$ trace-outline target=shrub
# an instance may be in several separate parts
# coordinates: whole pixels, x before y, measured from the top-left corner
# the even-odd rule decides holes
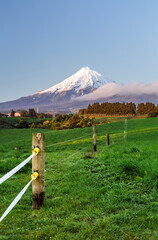
[[[67,115],[60,115],[56,116],[53,120],[49,121],[45,121],[43,124],[43,127],[46,128],[56,130],[61,129],[59,130],[66,129],[80,128],[91,127],[93,122],[93,121],[88,118],[85,118],[76,114],[73,115],[71,114]]]
[[[23,118],[19,118],[21,119],[17,120],[17,125],[16,123],[15,127],[20,128],[29,128],[29,125],[27,121],[26,122]]]
[[[158,116],[158,112],[149,112],[147,116],[147,118],[153,118]]]

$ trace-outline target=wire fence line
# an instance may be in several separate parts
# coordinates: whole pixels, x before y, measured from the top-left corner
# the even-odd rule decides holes
[[[39,147],[35,147],[35,148],[30,156],[21,163],[14,168],[3,176],[3,177],[0,178],[0,184],[1,184],[8,179],[14,174],[27,164],[32,158],[40,152],[40,151]],[[32,178],[21,191],[12,202],[3,214],[0,219],[0,222],[4,219],[13,208],[18,202],[22,197],[34,179],[34,175]],[[89,134],[88,134],[81,137],[70,139],[66,141],[61,142],[46,146],[47,147],[54,146],[52,145],[62,144],[68,142],[77,140],[82,138],[83,139],[87,136],[91,135]],[[80,152],[84,150],[87,146],[86,147],[79,150],[67,157],[63,159],[59,162],[53,165],[58,165],[63,162],[72,157],[76,155]]]
[[[21,163],[7,173],[2,177],[0,179],[0,184],[2,184],[4,182],[17,172],[29,162],[33,157],[34,156],[36,155],[36,152],[33,152],[30,156]],[[55,145],[59,145],[65,143],[74,141],[82,138],[83,139],[87,136],[91,135],[90,134],[86,134],[88,135],[85,135],[81,137],[70,139],[66,141],[61,142],[49,145],[44,148],[47,148]],[[75,155],[84,149],[86,148],[84,148],[74,153],[68,157],[64,159],[60,162],[58,164],[64,161],[74,155]]]
[[[79,153],[88,147],[86,145],[86,147],[79,150],[69,156],[65,158],[59,162],[55,164],[53,164],[53,166],[58,165],[63,162],[75,155]]]
[[[1,178],[0,179],[0,184],[1,184],[9,178],[18,171],[30,161],[37,153],[35,152],[33,152],[30,156],[21,163],[14,168],[6,174]],[[30,185],[32,183],[33,179],[28,182],[27,184],[21,191],[13,201],[4,213],[0,219],[0,223],[7,215],[17,203],[21,198],[27,189]],[[91,133],[87,134],[86,135],[74,138],[68,140],[55,143],[48,145],[45,147],[46,149],[52,146],[65,144],[71,142],[78,140],[83,140],[87,137],[91,135],[91,139],[92,137],[92,133],[90,134]],[[73,157],[81,152],[86,151],[84,150],[88,147],[86,144],[86,147],[80,149],[71,154],[67,157],[58,162],[53,164],[53,167],[58,165]],[[105,137],[103,134],[102,136],[98,136],[98,140],[99,139],[103,140]],[[22,139],[19,140],[22,141]],[[107,129],[106,130],[107,132]]]
[[[83,139],[85,138],[83,137],[90,136],[90,134],[89,134],[76,138],[65,141],[52,144],[50,145],[48,145],[44,148],[47,148],[53,146],[58,145],[69,142],[77,140],[82,138]]]
[[[71,141],[86,137],[87,136],[92,134],[89,134],[91,133],[87,134],[83,136],[76,138],[61,142],[52,144],[51,145],[47,145],[46,147],[50,147],[51,146],[60,144]],[[18,140],[16,140],[16,143],[20,143],[24,141],[25,139],[25,143],[27,140],[27,142],[31,141],[27,138],[25,137],[27,136],[23,137],[22,137]],[[40,132],[46,135],[46,134],[50,134],[54,133],[50,130],[42,132]],[[3,143],[3,139],[4,140],[3,138],[1,143],[5,145],[6,144],[8,144],[8,138],[6,143]],[[14,139],[13,141],[9,141],[9,144],[15,143]],[[30,133],[28,137],[31,137]]]
[[[1,184],[9,178],[23,167],[29,162],[36,153],[35,152],[33,153],[26,159],[21,163],[14,168],[3,176],[3,177],[0,178],[0,184]],[[87,136],[91,135],[90,134],[86,134],[88,135],[85,135],[81,137],[70,139],[66,141],[56,143],[49,145],[44,148],[47,148],[55,145],[59,145],[65,143],[74,141],[82,138],[83,139]],[[79,152],[78,150],[75,154],[78,152]]]
[[[34,156],[38,154],[37,152],[33,152],[30,156],[21,163],[14,168],[6,174],[1,178],[0,179],[0,184],[1,184],[9,178],[18,171],[30,161]],[[12,209],[17,203],[23,195],[31,183],[32,183],[33,179],[22,189],[22,190],[13,201],[4,213],[0,219],[0,223],[5,217]],[[83,136],[75,138],[70,139],[66,141],[59,142],[48,145],[44,148],[48,148],[52,146],[65,144],[66,143],[75,141],[81,139],[79,140],[83,140],[87,137],[91,135],[91,139],[92,137],[92,132],[90,135],[90,133]],[[76,151],[67,157],[58,162],[53,164],[53,167],[62,163],[83,151],[85,151],[85,150],[88,146],[85,147],[80,149],[81,150]],[[106,137],[103,134],[102,136],[98,136],[98,138],[102,139]]]

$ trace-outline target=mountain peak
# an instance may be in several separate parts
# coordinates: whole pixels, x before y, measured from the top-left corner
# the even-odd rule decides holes
[[[97,72],[91,69],[87,66],[86,67],[82,67],[78,72],[75,73],[88,74],[93,75],[97,74],[98,76],[98,73],[101,77],[101,74],[100,74]],[[104,76],[102,76],[102,77],[103,77]]]
[[[81,70],[90,71],[91,70],[87,65],[86,67],[82,67],[79,71]]]
[[[95,71],[90,69],[87,65],[86,67],[82,67],[81,69],[71,76],[67,78],[63,81],[62,82],[51,87],[46,90],[42,91],[41,90],[41,94],[46,93],[54,93],[56,94],[64,91],[72,91],[79,95],[82,89],[82,95],[83,93],[83,89],[85,93],[88,93],[93,91],[97,89],[101,86],[112,81],[109,80],[104,78],[102,75]]]

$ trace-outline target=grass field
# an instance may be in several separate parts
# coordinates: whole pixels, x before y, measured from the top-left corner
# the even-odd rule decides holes
[[[40,129],[0,129],[0,177],[31,155],[32,132],[41,132],[45,133],[46,143],[45,161],[46,205],[39,210],[33,210],[31,205],[32,197],[31,186],[26,192],[19,202],[0,224],[0,239],[40,239],[69,240],[73,239],[82,240],[104,239],[115,240],[115,239],[126,240],[130,239],[137,240],[154,240],[158,239],[157,223],[158,221],[158,201],[157,197],[158,183],[158,118],[151,119],[139,119],[127,121],[127,134],[124,140],[124,135],[125,121],[111,122],[112,123],[97,126],[97,154],[92,155],[92,128],[65,130],[55,131]],[[31,161],[24,168],[14,175],[0,186],[0,217],[12,201],[25,185],[30,181],[31,169]],[[110,145],[108,149],[105,148],[106,133],[110,132]]]

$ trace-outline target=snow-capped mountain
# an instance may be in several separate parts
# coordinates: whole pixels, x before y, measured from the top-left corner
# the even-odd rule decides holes
[[[77,72],[60,83],[53,86],[45,90],[40,91],[31,96],[23,97],[19,99],[13,101],[2,103],[0,103],[0,111],[5,110],[24,108],[25,109],[32,107],[36,108],[37,107],[48,108],[48,105],[50,110],[50,106],[58,108],[58,106],[66,106],[68,102],[73,101],[74,101],[76,97],[83,96],[86,94],[92,93],[100,87],[108,83],[114,82],[112,81],[104,78],[102,75],[95,71],[90,69],[89,67],[83,67]]]
[[[88,67],[83,67],[77,72],[60,83],[53,86],[45,90],[36,93],[30,96],[25,97],[12,101],[8,102],[0,103],[0,111],[9,111],[12,109],[16,110],[19,109],[37,108],[44,112],[49,111],[53,112],[64,111],[72,111],[87,107],[89,103],[91,104],[95,102],[135,102],[136,104],[142,102],[152,102],[156,104],[158,103],[158,81],[150,84],[134,83],[122,85],[116,83],[108,79],[106,79],[100,74],[92,70]]]
[[[89,67],[83,67],[77,72],[60,83],[55,85],[51,87],[46,90],[39,92],[39,94],[49,93],[53,94],[57,94],[56,95],[63,92],[68,92],[73,91],[74,95],[77,96],[83,95],[91,92],[97,89],[101,86],[112,81],[108,79],[105,79],[102,75],[95,71],[90,69]],[[68,96],[71,97],[72,93]]]

